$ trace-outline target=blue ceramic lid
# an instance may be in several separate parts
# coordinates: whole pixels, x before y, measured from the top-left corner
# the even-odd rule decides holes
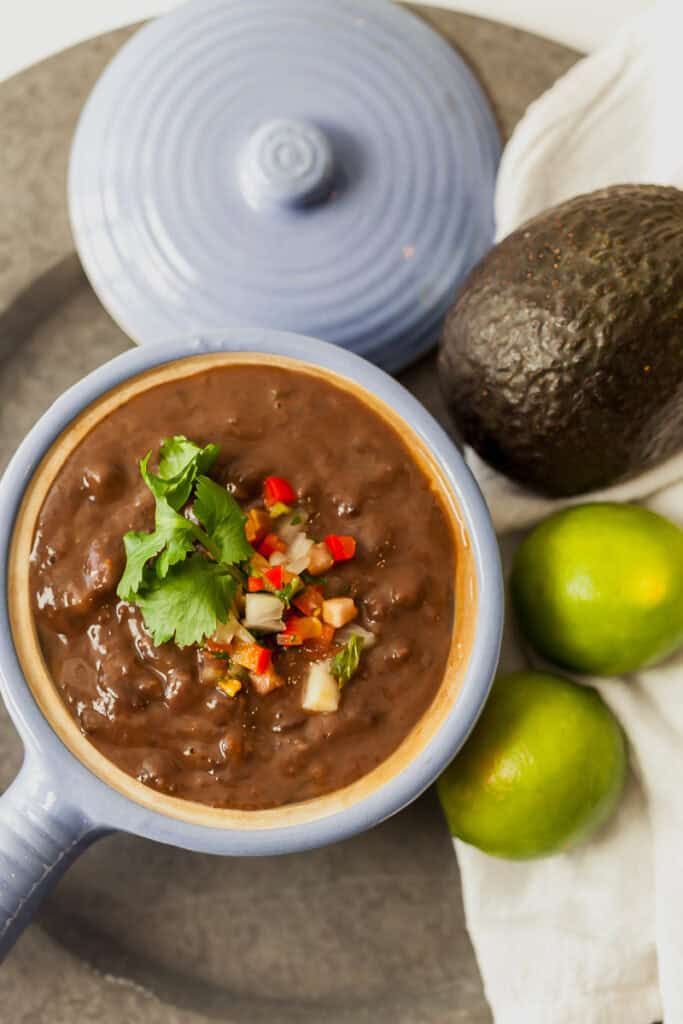
[[[77,248],[92,285],[110,314],[135,341],[144,344],[217,327],[255,326],[285,329],[335,342],[395,371],[433,345],[456,286],[493,241],[493,188],[500,150],[494,119],[479,85],[459,55],[423,21],[386,0],[194,0],[142,28],[108,65],[85,106],[74,141],[69,178],[70,211]]]

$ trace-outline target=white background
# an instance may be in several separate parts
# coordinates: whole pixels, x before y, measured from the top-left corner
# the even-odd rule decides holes
[[[178,0],[0,0],[0,80],[36,61],[93,35],[154,15],[178,5]],[[631,15],[651,5],[651,0],[442,0],[440,5],[505,22],[552,38],[581,50],[591,50],[605,41]]]

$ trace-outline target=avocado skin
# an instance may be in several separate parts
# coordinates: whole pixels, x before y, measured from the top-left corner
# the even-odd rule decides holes
[[[553,496],[575,495],[614,484],[653,466],[683,446],[683,190],[650,185],[619,185],[574,198],[532,219],[494,247],[469,276],[446,319],[439,358],[441,382],[455,424],[465,440],[491,465],[535,490]]]

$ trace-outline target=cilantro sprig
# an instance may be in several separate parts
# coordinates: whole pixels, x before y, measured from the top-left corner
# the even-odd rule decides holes
[[[182,647],[201,642],[215,631],[218,622],[225,622],[233,608],[238,586],[244,581],[240,564],[249,560],[254,552],[245,535],[246,517],[232,495],[207,475],[220,452],[216,444],[201,448],[182,435],[164,439],[161,445],[157,475],[150,471],[149,464],[152,453],[148,452],[140,463],[141,476],[155,499],[155,529],[149,533],[130,531],[123,539],[126,555],[126,566],[117,589],[119,598],[140,608],[147,628],[157,646],[172,640]],[[192,502],[193,520],[181,514],[180,510]]]
[[[358,635],[352,635],[346,645],[332,658],[330,665],[330,671],[337,680],[340,690],[346,685],[358,669],[362,650],[364,645],[362,637]]]

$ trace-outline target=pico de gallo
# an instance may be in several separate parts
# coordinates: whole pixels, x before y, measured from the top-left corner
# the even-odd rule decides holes
[[[264,478],[260,502],[244,510],[232,495],[229,484],[223,487],[207,475],[219,452],[215,444],[201,448],[181,435],[163,441],[156,475],[149,469],[150,452],[140,464],[141,474],[156,501],[156,529],[150,534],[130,533],[123,537],[128,560],[117,591],[122,599],[139,606],[149,632],[157,644],[174,640],[179,646],[198,645],[201,679],[232,700],[248,687],[262,697],[288,684],[280,653],[289,648],[303,648],[310,662],[302,691],[302,709],[312,712],[334,712],[339,707],[341,692],[358,669],[362,650],[373,645],[376,636],[356,622],[359,610],[352,596],[327,596],[325,574],[337,564],[354,560],[357,540],[348,534],[310,535],[311,509],[301,502],[292,482],[276,475]]]

